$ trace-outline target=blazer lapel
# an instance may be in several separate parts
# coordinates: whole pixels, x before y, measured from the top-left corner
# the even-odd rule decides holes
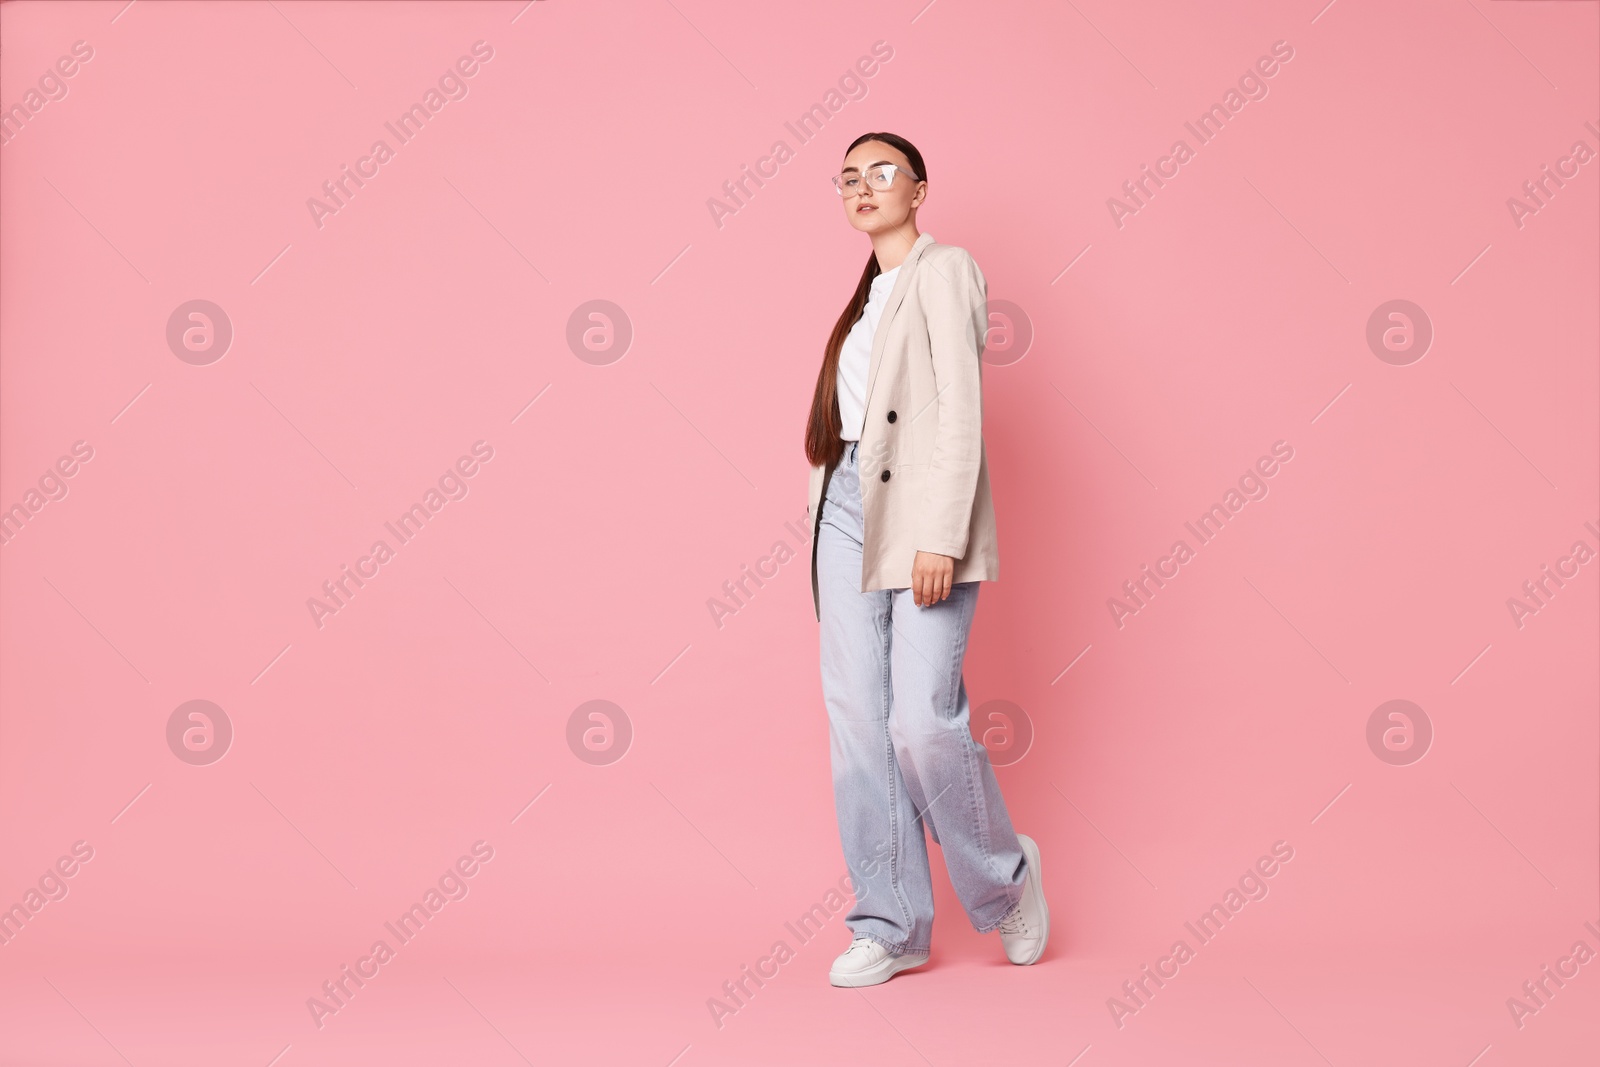
[[[873,387],[880,367],[890,325],[912,282],[912,277],[922,253],[935,240],[930,233],[923,232],[916,240],[905,258],[875,330],[869,363],[869,371],[865,399],[869,407]]]

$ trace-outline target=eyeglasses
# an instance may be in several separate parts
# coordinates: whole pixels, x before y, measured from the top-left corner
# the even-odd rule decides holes
[[[832,180],[837,192],[840,196],[855,195],[860,192],[863,176],[868,187],[876,191],[885,191],[892,188],[896,173],[903,169],[894,164],[885,163],[869,167],[861,174],[850,172],[834,176]],[[922,180],[906,169],[907,176],[915,181]]]

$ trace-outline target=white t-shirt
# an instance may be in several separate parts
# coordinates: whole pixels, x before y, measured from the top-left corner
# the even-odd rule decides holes
[[[899,271],[898,267],[876,276],[870,284],[869,297],[862,314],[847,335],[840,352],[837,377],[837,397],[841,420],[841,438],[846,441],[859,441],[864,424],[867,380],[874,337],[878,323]]]

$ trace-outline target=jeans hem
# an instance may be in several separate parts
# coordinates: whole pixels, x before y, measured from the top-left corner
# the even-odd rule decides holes
[[[1005,918],[1021,899],[1023,894],[1023,887],[1018,887],[1015,895],[1008,894],[1010,900],[1006,909],[1002,912],[1001,917],[990,924],[983,926],[973,923],[974,929],[978,932],[984,934],[997,930],[1003,922]]]
[[[894,943],[869,932],[859,931],[852,931],[853,937],[864,937],[880,945],[894,955],[917,955],[928,954],[930,950],[928,946],[918,948],[910,947],[906,942]]]

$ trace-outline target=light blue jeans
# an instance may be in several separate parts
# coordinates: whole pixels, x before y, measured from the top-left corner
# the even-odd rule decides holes
[[[845,442],[845,454],[831,476],[820,514],[817,555],[822,686],[830,722],[830,757],[841,841],[857,898],[845,921],[855,937],[869,937],[896,953],[925,953],[930,947],[933,899],[924,824],[941,847],[952,884],[975,930],[993,930],[1020,896],[1027,866],[986,752],[970,735],[968,700],[961,669],[980,582],[953,583],[948,599],[918,608],[910,588],[860,592],[864,523],[856,442]]]

